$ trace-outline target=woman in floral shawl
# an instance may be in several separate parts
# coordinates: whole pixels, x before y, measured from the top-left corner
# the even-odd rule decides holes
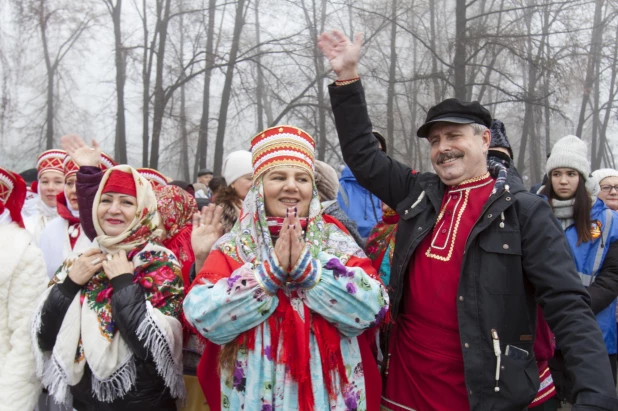
[[[387,287],[390,281],[391,264],[393,256],[395,238],[399,216],[395,211],[383,203],[382,208],[383,213],[382,220],[373,228],[368,237],[365,249],[367,255],[372,262],[373,267],[377,270],[381,279]]]
[[[171,185],[154,188],[157,201],[157,209],[162,218],[162,223],[165,230],[165,235],[162,241],[165,247],[172,251],[179,261],[182,268],[182,276],[186,288],[190,284],[189,277],[191,267],[195,260],[195,258],[191,244],[192,223],[194,214],[198,211],[196,200],[188,192],[177,186]]]
[[[378,410],[381,385],[377,368],[364,338],[357,338],[363,331],[382,323],[388,309],[388,296],[366,256],[337,220],[323,215],[314,182],[313,165],[314,141],[308,134],[294,127],[280,126],[263,131],[252,140],[254,183],[244,202],[240,217],[232,231],[221,238],[210,254],[184,302],[185,317],[204,337],[222,346],[219,358],[221,397],[221,407],[226,410]]]
[[[104,175],[96,195],[92,215],[100,249],[90,249],[76,259],[65,261],[54,277],[53,284],[44,294],[33,325],[33,340],[37,364],[37,372],[44,385],[57,402],[71,404],[79,410],[176,410],[176,400],[185,396],[182,369],[182,329],[178,319],[183,293],[180,264],[171,252],[159,243],[158,217],[155,196],[150,184],[131,167],[122,164],[109,170]]]

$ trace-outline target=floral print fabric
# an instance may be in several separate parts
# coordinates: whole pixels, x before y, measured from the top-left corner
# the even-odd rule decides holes
[[[241,345],[230,372],[222,369],[221,382],[222,410],[302,410],[302,389],[306,382],[294,380],[289,366],[281,361],[288,339],[300,341],[298,335],[307,330],[309,371],[305,377],[310,381],[314,410],[366,410],[364,375],[357,335],[381,322],[388,309],[388,296],[380,281],[375,279],[375,271],[362,251],[351,238],[335,224],[324,221],[317,195],[312,199],[306,233],[308,260],[306,273],[310,279],[305,288],[289,281],[275,292],[260,283],[278,267],[271,268],[273,246],[265,215],[261,183],[257,182],[247,196],[238,222],[231,231],[219,240],[184,302],[185,317],[196,330],[216,344],[236,343],[250,332],[254,339],[251,344]],[[336,348],[329,346],[327,352],[338,351],[343,359],[343,374],[348,383],[343,383],[337,372],[327,373],[335,388],[332,396],[325,387],[323,350],[327,340],[319,323],[326,323],[338,334]],[[287,335],[281,323],[286,321],[286,307],[291,307],[298,331]],[[222,259],[228,261],[228,267],[239,267],[222,274],[221,264],[209,265]]]
[[[192,224],[192,217],[198,210],[197,204],[195,198],[178,186],[169,185],[156,188],[155,193],[157,201],[157,208],[162,218],[164,227],[167,232],[167,238],[174,237],[184,228],[188,225]]]

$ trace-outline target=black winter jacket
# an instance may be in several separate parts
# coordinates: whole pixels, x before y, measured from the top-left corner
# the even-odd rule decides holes
[[[510,174],[507,180],[508,189],[491,195],[467,240],[458,288],[458,318],[466,384],[471,410],[522,410],[532,401],[539,387],[538,371],[533,352],[533,341],[536,328],[536,303],[542,307],[544,317],[554,333],[575,378],[575,410],[618,410],[618,402],[602,336],[590,307],[590,298],[577,274],[564,234],[547,203],[541,197],[528,193],[516,176]],[[412,174],[409,167],[392,159],[377,149],[372,133],[372,125],[368,116],[363,87],[361,81],[345,86],[330,85],[329,90],[343,157],[360,183],[396,211],[401,217],[396,238],[389,290],[392,315],[396,323],[407,276],[409,263],[417,247],[435,224],[446,187],[434,173]],[[507,344],[519,347],[531,353],[527,359],[516,359],[502,355],[503,368],[500,375],[500,392],[494,392],[496,359],[492,344],[491,329],[497,330],[503,354]]]
[[[157,372],[155,364],[144,345],[137,337],[136,331],[146,315],[147,311],[144,294],[140,286],[133,283],[133,274],[123,274],[111,280],[114,291],[111,301],[112,310],[115,323],[122,337],[134,354],[136,369],[136,378],[134,387],[123,397],[110,403],[104,403],[95,399],[91,390],[91,372],[87,365],[84,375],[79,383],[69,388],[75,400],[74,406],[79,411],[118,411],[153,410],[176,411],[176,401],[171,395],[162,378]],[[38,336],[39,347],[44,351],[51,351],[55,344],[57,335],[65,315],[76,294],[83,288],[67,277],[64,282],[53,287],[43,307],[41,319],[42,326]]]

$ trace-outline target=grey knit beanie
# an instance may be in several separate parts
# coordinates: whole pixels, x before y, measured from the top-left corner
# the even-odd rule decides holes
[[[556,142],[551,150],[551,154],[546,163],[546,174],[551,177],[551,171],[557,168],[569,168],[577,170],[584,178],[587,191],[592,195],[596,195],[599,191],[599,187],[596,179],[592,178],[590,172],[590,163],[587,156],[588,152],[586,143],[578,137],[573,135],[567,135]]]
[[[339,188],[339,181],[338,176],[333,167],[324,162],[315,159],[315,182],[321,201],[330,201],[336,199]]]

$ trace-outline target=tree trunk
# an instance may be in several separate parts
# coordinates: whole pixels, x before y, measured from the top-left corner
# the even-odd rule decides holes
[[[240,38],[244,24],[244,10],[245,0],[238,0],[236,8],[235,22],[231,47],[222,93],[217,132],[215,144],[214,163],[214,170],[215,175],[220,175],[222,170],[222,165],[223,161],[225,132],[229,105],[231,97],[231,91],[236,61],[240,44]]]
[[[128,163],[127,155],[126,142],[125,110],[124,101],[124,91],[126,76],[124,51],[121,34],[121,16],[122,0],[117,0],[115,7],[110,0],[110,4],[114,31],[115,45],[116,84],[117,104],[117,112],[115,140],[115,149],[114,158],[120,164],[124,164]]]
[[[618,44],[614,44],[614,51],[611,69],[611,76],[607,106],[605,110],[604,119],[602,125],[601,124],[599,149],[597,156],[599,159],[604,158],[613,158],[613,156],[609,157],[606,150],[603,154],[602,152],[604,147],[608,146],[606,134],[613,106],[613,103],[616,96],[616,86],[618,70]],[[614,168],[610,163],[606,161],[606,166]],[[616,28],[616,39],[618,39],[618,25]]]
[[[394,154],[394,110],[395,90],[396,76],[397,54],[396,46],[397,32],[397,0],[392,0],[391,5],[391,18],[390,49],[390,56],[389,71],[387,95],[387,102],[386,106],[387,110],[387,133],[386,137],[387,145],[390,150],[392,155]]]
[[[255,0],[255,27],[256,41],[258,45],[257,51],[256,62],[257,83],[256,88],[256,98],[257,132],[264,130],[264,94],[265,90],[264,85],[264,77],[261,63],[261,59],[260,34],[261,30],[259,16],[259,0]]]
[[[432,78],[433,88],[434,104],[436,104],[442,100],[442,94],[438,78],[438,63],[436,55],[438,51],[436,43],[436,4],[437,0],[429,1],[430,17],[430,34],[431,32],[430,45],[431,49],[434,51],[431,55],[432,63]],[[414,47],[416,47],[416,42],[414,42]]]
[[[590,157],[591,155],[591,170],[597,170],[600,166],[601,159],[598,155],[597,151],[602,151],[603,146],[599,146],[599,150],[597,150],[598,140],[599,140],[598,136],[600,128],[600,120],[599,116],[600,112],[600,65],[600,58],[595,61],[594,90],[592,120],[592,140]]]
[[[206,167],[208,150],[208,140],[210,101],[210,88],[213,68],[215,61],[215,56],[213,51],[214,47],[214,33],[216,5],[217,0],[209,0],[208,13],[208,25],[206,43],[206,70],[204,76],[202,111],[199,130],[197,151],[196,155],[197,159],[194,171],[194,179],[197,179],[198,170]]]
[[[149,128],[150,98],[150,80],[153,54],[152,50],[156,40],[156,31],[152,43],[151,48],[148,47],[148,22],[147,15],[146,0],[143,0],[142,4],[143,10],[142,22],[143,26],[143,51],[142,74],[142,167],[147,167],[148,165],[150,132]]]
[[[47,20],[48,16],[46,12],[46,4],[45,0],[40,0],[39,5],[39,28],[41,32],[41,37],[45,63],[47,74],[46,112],[46,119],[45,142],[46,150],[54,149],[54,143],[53,139],[54,135],[54,94],[55,66],[52,62],[49,49],[47,37]]]
[[[465,100],[466,96],[466,14],[466,0],[456,0],[456,7],[455,54],[453,63],[454,69],[454,87],[455,97],[461,100]]]
[[[186,86],[184,81],[180,87],[180,113],[179,113],[181,140],[180,164],[183,181],[190,182],[189,157],[187,122],[186,107]],[[179,18],[180,42],[179,65],[182,71],[181,76],[181,81],[185,79],[184,64],[184,19],[182,13]],[[183,3],[182,0],[180,2],[180,11],[183,12]]]
[[[155,80],[154,101],[153,123],[152,136],[152,145],[150,155],[150,159],[149,168],[158,169],[160,138],[165,107],[165,93],[163,87],[164,64],[167,34],[168,25],[169,21],[170,7],[171,0],[161,0],[165,2],[164,6],[158,1],[158,15],[157,30],[159,34],[159,41],[157,53],[156,76]],[[163,12],[159,6],[163,6],[164,10]]]
[[[595,5],[594,26],[592,32],[591,43],[584,83],[584,88],[578,123],[576,131],[576,135],[581,138],[582,136],[586,115],[586,110],[590,97],[591,90],[593,86],[595,66],[596,67],[595,61],[599,58],[603,32],[602,19],[602,11],[604,3],[604,0],[595,0]]]

